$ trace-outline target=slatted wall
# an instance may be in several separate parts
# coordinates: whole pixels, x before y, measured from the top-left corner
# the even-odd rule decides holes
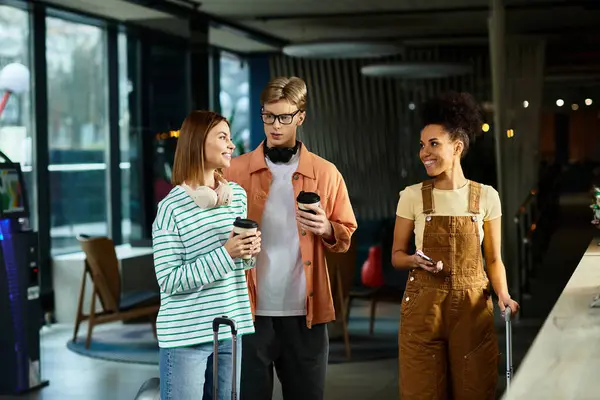
[[[473,73],[469,75],[442,79],[420,80],[403,80],[365,77],[359,72],[362,66],[373,62],[392,61],[399,58],[392,58],[373,60],[307,60],[278,55],[271,58],[271,76],[299,76],[307,82],[308,92],[307,119],[299,135],[300,139],[314,152],[334,163],[344,176],[358,218],[365,219],[393,218],[400,190],[424,178],[424,169],[418,158],[420,127],[418,108],[424,100],[450,89],[471,92],[481,101],[489,101],[491,97],[489,77],[489,59],[487,47],[479,48],[442,49],[438,48],[409,49],[402,59],[409,61],[467,61],[473,64]],[[408,108],[411,103],[416,105],[415,111]]]

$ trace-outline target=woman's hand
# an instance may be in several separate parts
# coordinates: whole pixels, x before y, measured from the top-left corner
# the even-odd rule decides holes
[[[519,305],[516,301],[512,300],[509,294],[504,294],[506,295],[499,295],[498,298],[499,298],[498,303],[502,316],[504,316],[504,312],[506,307],[508,307],[511,309],[512,315],[515,315],[518,311],[520,306]]]
[[[233,231],[232,231],[228,240],[224,245],[225,249],[232,258],[241,258],[244,256],[253,256],[259,253],[261,248],[261,232],[240,234],[234,236]]]
[[[443,262],[439,261],[435,263],[427,260],[421,257],[416,254],[411,256],[413,268],[420,268],[425,270],[431,273],[437,273],[443,269]]]

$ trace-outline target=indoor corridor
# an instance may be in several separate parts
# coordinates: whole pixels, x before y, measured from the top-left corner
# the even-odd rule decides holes
[[[522,301],[523,317],[513,323],[513,351],[515,374],[519,373],[519,365],[595,234],[595,228],[590,224],[591,212],[589,207],[592,197],[586,190],[590,182],[582,182],[578,185],[563,184],[560,189],[559,210],[555,223],[555,228],[542,263],[535,272],[529,295]],[[20,399],[40,399],[133,400],[140,386],[145,380],[158,375],[158,366],[107,361],[81,356],[68,350],[65,344],[72,336],[72,325],[55,324],[43,329],[42,340],[42,375],[51,381],[49,387]],[[389,342],[391,347],[383,349],[384,354],[375,355],[376,360],[368,360],[368,356],[361,355],[361,341],[368,337],[369,302],[354,300],[350,317],[350,343],[355,343],[354,357],[349,363],[333,352],[343,348],[340,338],[332,340],[332,356],[328,371],[326,395],[326,400],[390,400],[398,398],[397,377],[396,338],[399,320],[399,305],[382,303],[378,305],[374,339]],[[502,355],[499,376],[498,399],[502,395],[505,380],[504,323],[496,309],[499,344]],[[142,324],[132,330],[132,334],[150,335],[150,326]],[[111,329],[111,324],[97,327],[95,331],[102,332]],[[283,399],[276,384],[274,400]],[[86,332],[85,323],[79,332]]]

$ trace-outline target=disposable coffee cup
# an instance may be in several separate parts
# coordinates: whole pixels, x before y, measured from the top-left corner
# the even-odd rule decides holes
[[[247,232],[256,234],[258,227],[258,223],[252,220],[248,219],[243,219],[238,217],[234,222],[233,235],[234,236],[247,233]],[[246,255],[241,258],[247,260],[253,257],[250,255]]]
[[[313,205],[320,206],[320,197],[317,193],[311,192],[307,192],[301,191],[297,197],[297,203],[299,209],[308,213],[317,215],[315,211],[308,208],[307,205]]]

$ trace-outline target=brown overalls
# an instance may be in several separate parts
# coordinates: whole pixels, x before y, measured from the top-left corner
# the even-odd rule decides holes
[[[400,373],[400,399],[405,400],[440,400],[444,399],[463,400],[494,400],[497,385],[499,352],[494,325],[493,306],[489,284],[483,265],[478,225],[479,204],[481,187],[478,183],[470,182],[469,216],[435,216],[433,200],[433,181],[426,181],[422,189],[423,211],[426,216],[422,252],[434,260],[443,262],[443,270],[435,274],[418,268],[410,272],[402,304],[399,345]]]

